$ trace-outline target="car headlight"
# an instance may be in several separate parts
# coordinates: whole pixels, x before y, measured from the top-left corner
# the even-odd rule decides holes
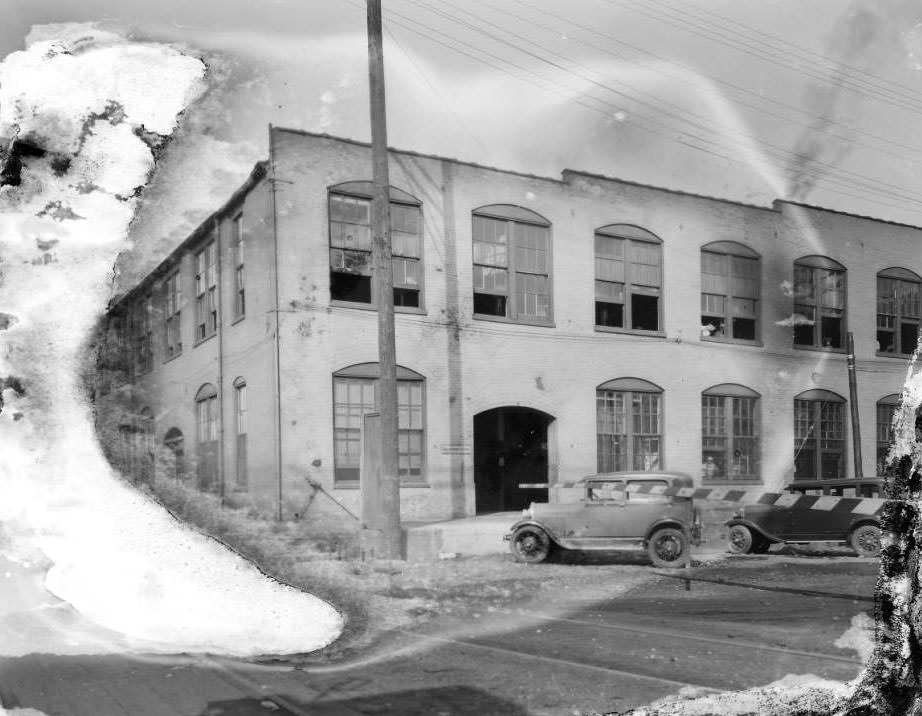
[[[527,508],[522,510],[522,517],[525,519],[533,519],[533,513],[531,507]]]
[[[745,508],[741,506],[735,512],[733,516],[734,518],[743,519],[745,518]]]

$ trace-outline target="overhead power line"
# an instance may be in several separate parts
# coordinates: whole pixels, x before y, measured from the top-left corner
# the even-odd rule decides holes
[[[539,43],[493,23],[488,30],[479,24],[479,16],[450,6],[456,11],[474,19],[468,20],[417,0],[409,0],[415,5],[429,12],[524,54],[530,58],[639,105],[654,112],[656,116],[646,118],[672,130],[676,128],[660,119],[660,114],[682,125],[690,126],[696,131],[724,138],[724,132],[713,130],[708,118],[694,113],[681,106],[634,88],[628,91],[617,90],[612,84],[623,84],[616,81],[601,82],[588,75],[564,66],[560,61],[549,59],[548,54],[593,73],[590,68],[559,53],[547,50]],[[794,152],[759,139],[746,132],[730,130],[742,146],[758,152],[785,173],[791,164],[799,165],[799,172],[805,176],[824,177],[826,181],[891,198],[922,205],[922,196],[906,192],[901,186],[871,179],[860,174],[843,169],[816,157]],[[533,50],[497,35],[494,28],[519,41],[539,48]],[[695,133],[694,138],[720,147],[724,146]]]

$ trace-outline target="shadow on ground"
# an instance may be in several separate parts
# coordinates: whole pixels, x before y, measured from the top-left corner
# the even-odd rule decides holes
[[[358,716],[373,715],[432,716],[439,713],[448,716],[529,716],[527,711],[521,706],[477,689],[465,686],[449,686],[443,687],[392,692],[341,700],[301,702],[281,695],[268,695],[260,699],[248,698],[210,702],[197,716]]]

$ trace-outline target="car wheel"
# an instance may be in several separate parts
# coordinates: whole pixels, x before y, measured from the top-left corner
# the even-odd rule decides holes
[[[673,528],[663,528],[656,531],[648,541],[648,555],[655,566],[663,568],[671,568],[680,566],[684,564],[686,552],[688,548],[686,537],[681,530]]]
[[[877,526],[866,524],[858,527],[852,531],[849,540],[849,544],[854,551],[860,556],[874,558],[879,556],[881,551],[880,530]]]
[[[734,525],[730,527],[728,535],[728,548],[731,553],[736,554],[746,554],[753,550],[753,535],[749,528],[743,525]]]
[[[524,526],[515,531],[511,539],[510,548],[517,562],[538,563],[543,561],[549,556],[551,549],[550,538],[544,530],[533,526]]]

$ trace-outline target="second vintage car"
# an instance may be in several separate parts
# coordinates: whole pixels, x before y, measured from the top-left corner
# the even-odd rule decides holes
[[[803,495],[841,497],[846,501],[828,502],[829,509],[815,509],[810,506],[754,504],[742,506],[726,524],[728,528],[728,549],[733,554],[766,553],[772,544],[781,543],[800,544],[822,542],[846,542],[859,556],[877,557],[881,552],[880,521],[875,514],[864,511],[854,511],[855,503],[848,498],[876,497],[880,495],[881,481],[875,477],[861,480],[826,480],[794,482],[787,486],[787,492]]]
[[[532,503],[505,537],[516,560],[535,563],[543,561],[555,550],[593,550],[645,549],[652,562],[658,567],[677,567],[685,563],[691,544],[700,544],[701,524],[700,515],[690,498],[665,495],[661,492],[670,488],[692,488],[692,478],[682,473],[652,472],[615,472],[594,475],[559,489],[560,499],[550,503]]]

